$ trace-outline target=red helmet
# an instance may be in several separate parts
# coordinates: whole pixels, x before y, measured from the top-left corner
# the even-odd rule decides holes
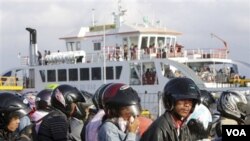
[[[113,110],[121,107],[130,106],[132,111],[134,115],[139,115],[140,112],[139,107],[140,103],[140,99],[137,92],[132,88],[125,84],[121,83],[114,83],[110,85],[104,90],[103,99],[104,109],[107,110]]]
[[[92,100],[94,104],[97,109],[103,109],[103,97],[104,91],[108,86],[112,84],[113,83],[107,83],[109,84],[104,84],[99,87],[96,91],[93,97],[92,96]]]

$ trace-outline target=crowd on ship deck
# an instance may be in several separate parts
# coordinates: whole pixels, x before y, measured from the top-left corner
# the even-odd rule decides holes
[[[98,88],[94,94],[88,92],[67,84],[55,85],[46,88],[38,92],[25,92],[21,93],[11,92],[0,92],[0,141],[187,141],[210,140],[218,141],[222,139],[222,125],[246,125],[250,124],[249,119],[246,119],[249,113],[248,109],[250,97],[247,95],[233,90],[225,91],[220,94],[219,98],[215,98],[210,92],[198,88],[192,79],[180,77],[182,78],[173,78],[167,82],[162,91],[162,101],[166,111],[159,116],[152,118],[150,112],[142,107],[140,98],[137,92],[131,87],[126,84],[120,83],[112,83],[104,84]]]

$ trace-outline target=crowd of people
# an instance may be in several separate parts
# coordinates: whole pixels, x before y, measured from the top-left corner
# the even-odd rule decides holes
[[[153,120],[145,116],[138,93],[131,87],[122,83],[110,83],[101,85],[93,95],[70,85],[60,85],[50,88],[46,88],[35,95],[20,94],[12,92],[0,92],[0,141],[185,141],[208,140],[221,140],[222,131],[221,126],[227,124],[235,124],[240,125],[245,124],[247,101],[246,95],[233,91],[226,91],[221,93],[220,97],[216,100],[211,93],[205,90],[200,90],[192,80],[188,78],[174,78],[166,83],[162,93],[162,99],[165,111],[161,116]]]

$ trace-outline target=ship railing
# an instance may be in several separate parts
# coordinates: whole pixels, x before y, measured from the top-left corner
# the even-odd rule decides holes
[[[0,90],[22,90],[23,88],[23,81],[17,77],[10,77],[0,76]]]
[[[227,58],[227,50],[223,49],[186,49],[184,50],[183,48],[179,50],[169,49],[165,47],[159,48],[155,47],[151,48],[147,48],[147,47],[140,49],[136,48],[125,51],[124,48],[119,47],[109,47],[104,50],[100,51],[96,53],[89,53],[85,55],[85,58],[83,54],[83,56],[82,61],[77,61],[77,59],[73,55],[71,56],[70,57],[68,53],[68,56],[66,57],[62,55],[61,56],[56,54],[54,58],[51,54],[51,58],[47,58],[47,63],[42,63],[42,66],[43,65],[50,64],[71,63],[69,64],[76,63],[84,63],[103,62],[105,55],[105,60],[108,61],[116,61],[137,60],[149,59],[158,58],[182,58],[197,59],[218,58],[224,59]],[[25,65],[29,64],[28,60],[29,60],[27,56],[26,56],[21,59],[21,64]],[[41,62],[46,62],[46,58],[45,61],[44,60]]]
[[[184,50],[184,56],[191,59],[206,59],[211,58],[226,59],[227,57],[227,50],[225,49],[188,49]]]
[[[86,61],[87,63],[94,62],[99,62],[103,61],[105,54],[105,60],[108,61],[117,61],[136,60],[150,59],[157,58],[180,58],[199,59],[218,58],[223,59],[227,58],[227,55],[226,50],[214,49],[190,49],[178,51],[169,51],[165,48],[160,49],[150,48],[142,49],[135,49],[132,51],[129,50],[126,57],[123,49],[115,49],[107,51],[105,51],[105,53],[102,51],[98,53],[88,53],[86,56]]]

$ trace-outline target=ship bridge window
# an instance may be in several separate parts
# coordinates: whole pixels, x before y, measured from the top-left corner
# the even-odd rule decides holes
[[[89,80],[89,76],[90,76],[89,72],[89,68],[80,68],[80,80]]]
[[[155,41],[156,38],[154,37],[150,37],[149,46],[150,47],[155,47],[156,46]]]
[[[66,43],[67,51],[74,51],[81,50],[81,44],[78,40],[77,42],[68,42]]]
[[[50,82],[55,82],[56,80],[56,71],[54,70],[47,70],[47,81]]]
[[[101,80],[101,68],[99,67],[95,67],[97,68],[92,68],[92,80]]]
[[[40,71],[40,77],[41,75],[42,82],[45,82],[45,70],[40,70],[39,73]]]
[[[165,45],[165,37],[158,37],[157,40],[157,44],[159,48],[160,46],[161,50]]]
[[[76,51],[81,50],[81,44],[78,40],[78,42],[76,42],[76,50],[78,50]]]
[[[142,49],[144,49],[148,48],[147,41],[148,43],[148,37],[142,37],[141,46]]]
[[[58,72],[58,81],[67,81],[67,73],[66,69],[59,69]]]
[[[122,66],[118,66],[114,67],[116,68],[116,79],[120,79],[122,68]]]
[[[107,80],[111,80],[114,79],[114,71],[113,67],[106,67],[106,78]]]
[[[75,69],[69,69],[69,81],[78,81],[78,71],[75,67]]]
[[[73,51],[73,48],[75,44],[75,42],[68,42],[66,43],[67,51]]]
[[[101,43],[97,42],[99,43],[94,43],[94,51],[97,51],[101,50]]]

